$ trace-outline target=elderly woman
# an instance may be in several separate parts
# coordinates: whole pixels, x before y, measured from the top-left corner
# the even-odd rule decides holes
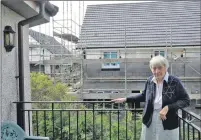
[[[167,70],[169,66],[167,59],[161,56],[155,56],[150,61],[150,68],[153,74],[154,75],[147,79],[143,93],[132,97],[124,98],[118,98],[111,101],[118,103],[127,102],[145,102],[145,106],[144,108],[142,121],[143,123],[142,125],[141,140],[179,140],[178,117],[177,113],[179,108],[183,108],[189,106],[190,100],[188,95],[180,80],[178,78],[168,74]]]

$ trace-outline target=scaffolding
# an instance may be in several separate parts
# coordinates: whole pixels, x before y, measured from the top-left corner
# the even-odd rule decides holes
[[[30,52],[29,56],[30,62],[33,67],[38,68],[36,71],[43,72],[53,78],[54,81],[61,81],[74,88],[79,89],[82,83],[82,56],[81,53],[83,52],[76,48],[81,30],[81,25],[83,20],[84,14],[84,1],[58,1],[59,12],[56,16],[51,19],[50,23],[38,26],[33,32],[38,31],[35,33],[29,39],[30,48]]]
[[[53,17],[52,21],[53,27],[53,37],[60,41],[61,45],[65,47],[61,47],[61,52],[65,52],[64,51],[63,49],[67,49],[69,53],[62,54],[62,53],[57,56],[60,58],[55,60],[59,60],[60,63],[56,63],[56,66],[59,67],[59,76],[62,81],[67,83],[71,86],[76,85],[82,81],[82,67],[80,51],[76,50],[76,45],[77,45],[80,32],[81,28],[81,20],[80,22],[81,16],[81,10],[84,8],[80,6],[84,6],[84,2],[79,1],[78,3],[79,7],[78,14],[78,19],[76,19],[76,13],[74,17],[73,18],[73,13],[76,11],[73,11],[73,2],[74,4],[77,2],[69,1],[63,1],[62,4],[62,9],[60,12],[63,14],[59,16],[61,17]],[[52,72],[54,74],[54,78],[56,78],[56,72],[55,67]],[[76,59],[78,60],[76,61],[72,61]],[[63,60],[68,60],[66,61],[61,61]],[[79,88],[81,87],[77,87],[75,88]]]
[[[34,66],[39,66],[39,71],[44,72],[52,77],[55,81],[59,80],[67,84],[72,87],[72,91],[76,91],[79,93],[89,93],[92,91],[99,94],[109,91],[112,93],[130,93],[128,82],[145,82],[147,78],[151,74],[148,63],[152,56],[162,53],[160,52],[154,52],[159,48],[138,48],[130,49],[127,42],[129,41],[129,26],[123,29],[124,38],[122,40],[124,45],[120,48],[115,48],[115,52],[117,52],[117,58],[104,58],[104,52],[108,51],[103,49],[98,52],[87,50],[88,39],[84,28],[81,33],[82,24],[85,14],[85,5],[84,1],[59,1],[60,5],[60,9],[59,14],[53,17],[50,24],[42,25],[38,27],[39,32],[45,31],[46,37],[42,34],[38,34],[38,41],[32,41],[33,50],[37,48],[38,54],[33,54],[31,50],[30,60],[34,63]],[[196,69],[194,64],[192,67],[192,62],[199,61],[200,55],[200,46],[192,48],[195,50],[190,50],[187,45],[184,49],[180,47],[173,47],[172,42],[172,35],[174,32],[171,21],[166,30],[165,28],[164,36],[166,36],[164,41],[165,45],[163,49],[165,57],[170,61],[170,74],[178,76],[185,81],[200,81],[200,70]],[[100,64],[99,70],[105,64],[115,64],[118,62],[123,64],[123,71],[116,72],[96,70],[96,76],[91,76],[91,71],[87,68],[91,64]],[[120,82],[124,84],[124,88],[117,89],[113,88],[110,89],[102,87],[84,89],[85,82],[89,82],[96,83],[97,81],[102,83],[107,82]],[[195,73],[194,77],[190,77],[185,70],[187,66]],[[174,69],[180,62],[182,65],[181,73],[177,75],[178,70]],[[130,66],[131,65],[135,66],[140,64],[142,70],[136,68],[132,72]],[[85,36],[79,44],[79,48],[78,44],[81,34]],[[39,56],[39,60],[35,63],[33,57]],[[54,40],[50,42],[44,42],[44,40],[49,40]],[[47,48],[49,51],[45,52]],[[79,12],[76,15],[75,12]],[[93,35],[97,37],[97,34]],[[53,38],[49,38],[50,35]],[[113,39],[111,35],[111,40]],[[109,43],[105,45],[110,45]]]

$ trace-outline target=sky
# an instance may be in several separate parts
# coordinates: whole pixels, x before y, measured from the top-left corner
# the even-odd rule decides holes
[[[60,33],[67,33],[75,35],[79,38],[81,27],[84,17],[86,10],[88,5],[107,4],[122,3],[130,3],[145,2],[143,1],[49,1],[53,4],[59,7],[59,11],[56,16],[52,17],[49,23],[44,24],[31,28],[32,29],[40,32],[50,36],[53,36],[53,31]],[[66,44],[68,43],[68,46],[74,45],[70,42],[62,40],[59,38],[55,37],[55,39],[61,43],[62,42]],[[34,39],[32,39],[32,43],[34,41],[35,43]]]
[[[52,19],[51,19],[50,23],[45,24],[32,28],[33,29],[49,35],[52,35],[52,31],[53,27],[57,27],[53,29],[57,30],[55,31],[61,32],[61,30],[59,30],[58,26],[61,27],[69,27],[69,30],[63,31],[66,32],[74,33],[78,36],[79,36],[80,26],[78,25],[82,25],[82,22],[88,5],[104,4],[121,3],[128,3],[145,2],[143,1],[49,1],[53,4],[59,7],[59,11],[56,16]],[[63,19],[69,19],[64,21]],[[54,24],[53,26],[53,21],[51,20],[54,20]],[[72,23],[72,27],[71,25]]]

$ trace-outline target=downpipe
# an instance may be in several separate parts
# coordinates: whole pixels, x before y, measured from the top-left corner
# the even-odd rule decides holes
[[[29,18],[21,21],[18,24],[18,55],[19,73],[19,77],[18,75],[19,81],[19,102],[24,102],[24,97],[25,93],[24,88],[24,55],[23,36],[23,26],[24,26],[34,21],[42,18],[43,16],[44,18],[45,8],[45,2],[43,2],[39,3],[40,10],[39,8],[39,14],[35,16]],[[25,130],[25,112],[23,111],[25,108],[25,107],[24,103],[18,103],[17,106],[17,122],[20,127]]]

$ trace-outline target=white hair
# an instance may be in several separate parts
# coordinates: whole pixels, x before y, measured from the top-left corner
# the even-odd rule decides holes
[[[169,68],[169,63],[167,59],[160,55],[153,57],[150,61],[149,63],[150,69],[154,67],[163,66],[165,66],[166,70]]]

